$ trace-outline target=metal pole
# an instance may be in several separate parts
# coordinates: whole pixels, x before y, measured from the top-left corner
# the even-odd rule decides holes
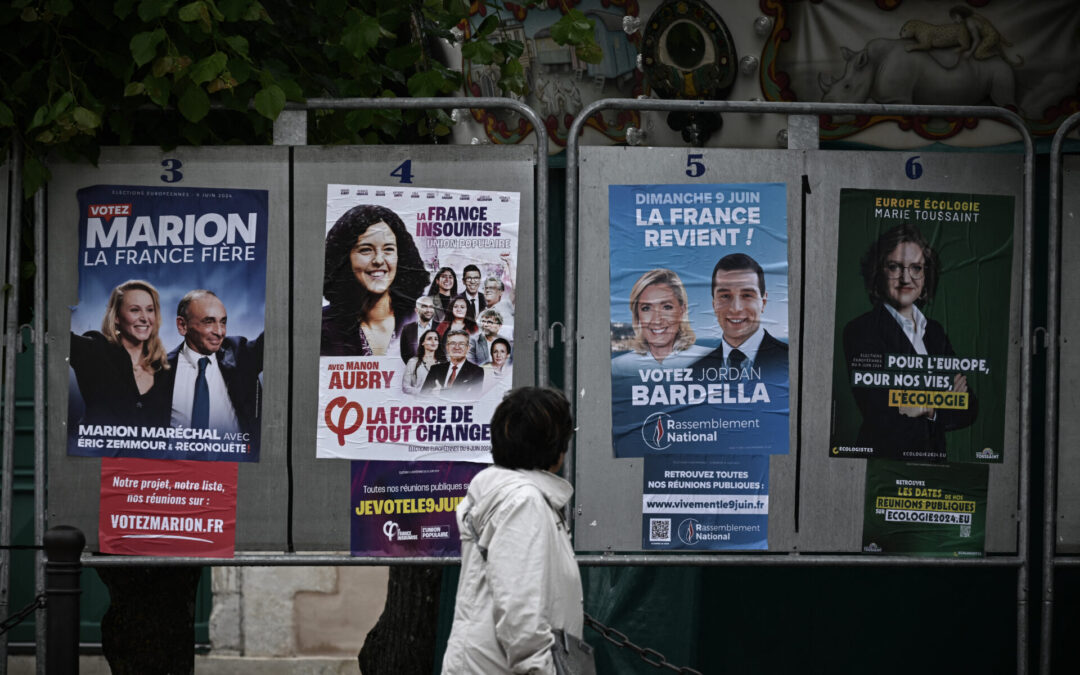
[[[1080,113],[1071,116],[1060,125],[1052,141],[1050,153],[1049,216],[1047,268],[1047,338],[1043,489],[1044,497],[1042,563],[1043,589],[1041,609],[1039,672],[1045,675],[1051,673],[1054,589],[1055,581],[1058,424],[1058,389],[1059,377],[1058,350],[1060,342],[1060,261],[1062,201],[1062,147],[1068,133],[1080,123]]]
[[[46,594],[47,631],[50,648],[47,653],[46,672],[50,675],[78,674],[79,670],[78,655],[79,644],[80,584],[81,568],[80,555],[85,544],[85,538],[81,530],[68,526],[59,526],[49,530],[44,536],[44,544],[48,560],[46,564],[47,575]]]
[[[16,133],[13,137],[12,147],[13,167],[8,246],[7,281],[8,286],[5,301],[5,319],[3,339],[3,372],[2,449],[0,489],[0,547],[0,595],[0,617],[7,617],[9,611],[10,571],[11,520],[13,497],[14,451],[15,369],[16,345],[19,337],[18,308],[21,245],[22,195],[22,142]],[[0,675],[7,673],[7,633],[0,634]]]
[[[45,270],[45,200],[44,189],[39,189],[34,195],[34,235],[35,287],[33,329],[34,363],[34,471],[35,544],[42,546],[47,525],[45,490],[46,455],[45,354],[46,345],[45,322],[46,275]],[[45,656],[47,652],[47,636],[45,627],[46,611],[40,608],[35,612],[36,661],[38,675],[45,673]],[[45,592],[45,552],[39,549],[35,554],[35,597]]]
[[[948,558],[846,554],[807,554],[793,553],[771,554],[748,553],[744,554],[668,554],[576,554],[576,561],[582,566],[722,566],[815,567],[850,566],[881,567],[910,566],[921,567],[1020,567],[1024,561],[1018,556],[993,555],[982,558]],[[455,566],[460,564],[460,558],[410,557],[357,557],[333,554],[278,553],[272,554],[240,554],[232,558],[159,557],[151,556],[103,556],[83,555],[83,567],[106,568],[130,566],[163,567],[202,565],[209,566],[271,566],[276,567],[299,566],[386,566],[390,560],[394,565]]]

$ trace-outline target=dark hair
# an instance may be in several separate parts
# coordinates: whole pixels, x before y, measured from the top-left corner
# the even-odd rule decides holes
[[[202,289],[195,289],[186,293],[179,302],[177,308],[177,317],[183,318],[185,321],[189,319],[188,312],[188,308],[191,302],[204,297],[210,297],[219,298],[213,291]]]
[[[350,254],[358,239],[369,227],[380,222],[385,223],[394,234],[398,249],[397,265],[394,279],[389,288],[391,303],[397,326],[401,326],[415,310],[415,301],[429,281],[429,274],[425,269],[419,251],[401,219],[391,209],[373,205],[359,205],[349,210],[338,219],[326,236],[324,270],[323,295],[338,314],[353,313],[359,316],[366,314],[377,300],[355,277],[350,260]]]
[[[417,356],[419,356],[421,361],[425,355],[425,349],[423,345],[424,340],[429,333],[434,333],[439,340],[434,355],[434,357],[437,362],[445,362],[447,359],[442,346],[442,338],[435,329],[427,329],[419,338],[417,344]]]
[[[507,393],[495,411],[491,420],[492,454],[495,465],[510,469],[548,469],[558,463],[560,456],[566,452],[574,425],[568,401],[560,391],[551,388],[521,387]]]
[[[470,271],[475,271],[479,275],[481,274],[480,270],[477,266],[473,264],[469,264],[464,267],[462,273],[462,278],[463,280],[465,275]],[[482,274],[481,276],[481,282],[482,280]]]
[[[453,297],[449,305],[445,310],[445,317],[436,328],[443,328],[444,338],[449,328],[453,325],[454,317],[452,312],[454,304],[459,301],[463,303],[468,307],[467,301],[461,297]],[[475,334],[479,329],[479,325],[474,318],[470,318],[467,314],[463,319],[464,331],[469,335]]]
[[[920,306],[933,299],[939,275],[939,261],[934,251],[916,226],[909,223],[903,223],[892,228],[882,234],[867,250],[860,261],[860,269],[864,284],[872,304],[877,305],[887,302],[887,293],[885,286],[884,264],[890,254],[903,243],[913,243],[921,249],[924,260],[923,292],[915,303]]]
[[[500,337],[496,337],[491,343],[489,349],[489,354],[494,348],[496,344],[503,344],[506,348],[508,358],[512,351],[509,341],[507,339]]]
[[[718,271],[750,270],[757,274],[760,294],[764,297],[765,291],[765,287],[764,272],[761,266],[754,258],[742,253],[734,253],[722,257],[716,264],[713,270],[711,278],[711,288],[710,293],[715,295],[716,277]]]
[[[431,296],[439,295],[438,278],[445,272],[449,272],[452,274],[454,281],[453,286],[449,294],[452,297],[458,295],[457,276],[453,269],[449,267],[440,267],[432,279],[431,284],[426,295]]]

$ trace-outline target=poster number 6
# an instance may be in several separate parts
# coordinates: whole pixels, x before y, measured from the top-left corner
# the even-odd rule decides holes
[[[905,165],[905,171],[908,178],[912,180],[917,180],[923,175],[923,168],[919,162],[919,156],[913,156],[908,159]]]
[[[692,178],[701,177],[705,171],[705,165],[700,161],[703,157],[703,154],[690,154],[687,158],[687,164],[686,175]]]

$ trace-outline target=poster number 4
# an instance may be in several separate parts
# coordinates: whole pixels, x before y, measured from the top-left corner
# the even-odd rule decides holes
[[[694,178],[702,176],[705,172],[705,164],[701,161],[703,158],[703,154],[689,154],[687,158],[687,168],[685,172],[687,176]]]
[[[411,184],[413,176],[411,169],[411,160],[406,160],[390,173],[390,176],[399,178],[401,183],[406,184]]]

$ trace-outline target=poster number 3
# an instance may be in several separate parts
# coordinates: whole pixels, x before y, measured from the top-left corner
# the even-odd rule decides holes
[[[161,165],[164,169],[164,173],[162,173],[160,177],[163,182],[170,183],[178,182],[183,179],[183,174],[180,170],[182,163],[180,160],[173,158],[162,160]]]

